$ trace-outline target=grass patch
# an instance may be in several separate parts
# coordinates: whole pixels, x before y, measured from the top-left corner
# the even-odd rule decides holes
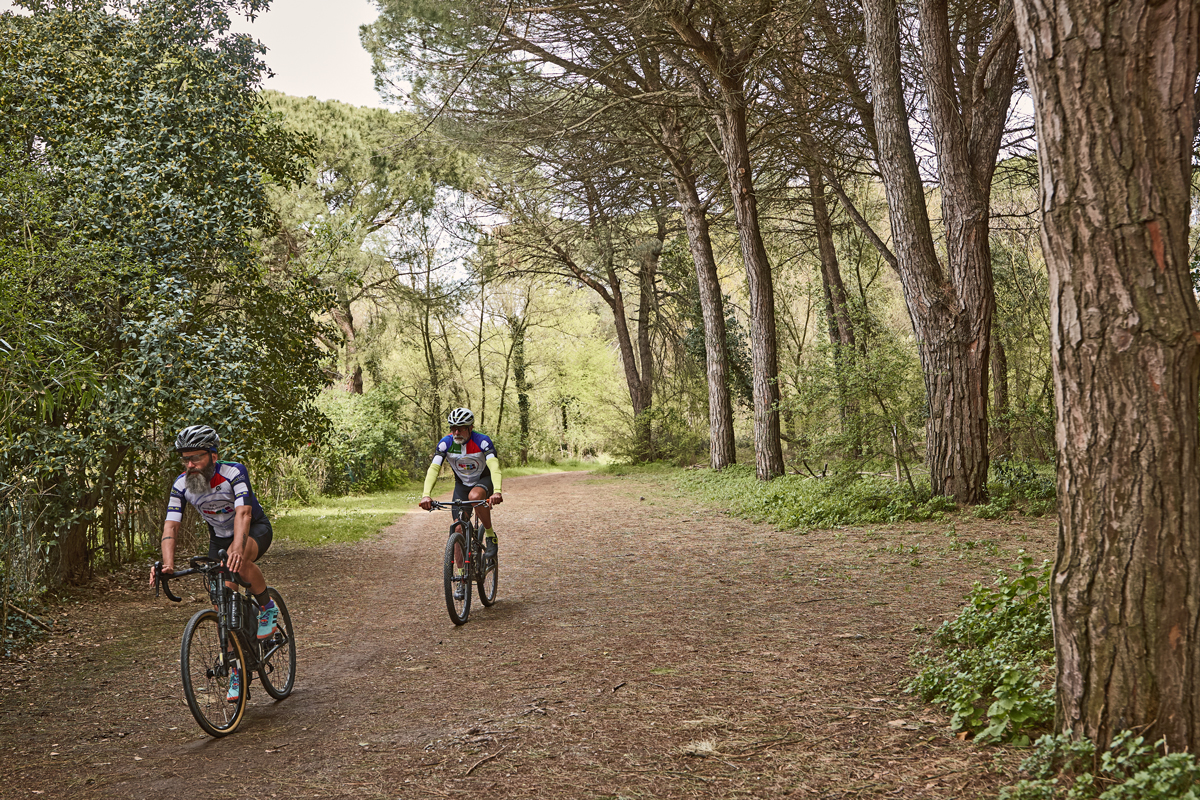
[[[801,475],[783,475],[769,482],[758,481],[753,466],[735,465],[718,472],[707,470],[676,471],[675,479],[681,488],[697,493],[708,503],[728,508],[733,514],[758,522],[770,522],[781,528],[827,528],[845,525],[859,525],[914,520],[936,519],[957,508],[952,498],[932,495],[928,486],[919,486],[915,492],[907,486],[886,478],[868,477],[849,481],[833,477],[819,479]]]
[[[421,487],[414,483],[402,489],[365,495],[351,495],[335,497],[319,497],[313,505],[279,511],[272,521],[275,537],[306,545],[315,545],[354,542],[369,538],[394,522],[403,513],[414,510],[419,499]]]
[[[531,461],[528,465],[520,466],[502,461],[502,473],[505,478],[556,473],[558,472],[595,470],[599,467],[603,467],[604,459],[581,460],[577,459],[542,461]]]
[[[654,462],[638,464],[618,463],[613,462],[593,468],[593,474],[611,476],[651,476],[676,475],[684,472],[681,468],[665,462]],[[694,474],[689,470],[686,474]]]
[[[395,522],[402,513],[415,511],[421,495],[422,483],[412,482],[398,489],[367,494],[317,497],[311,505],[277,510],[271,517],[275,538],[305,545],[347,543],[368,539]],[[535,462],[525,466],[503,466],[503,473],[506,478],[595,468],[597,461],[587,462],[573,459],[555,463]],[[433,490],[435,497],[453,490],[453,477],[446,468]]]

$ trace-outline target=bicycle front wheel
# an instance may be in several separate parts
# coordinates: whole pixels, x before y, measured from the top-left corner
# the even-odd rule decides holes
[[[455,625],[461,625],[467,622],[471,604],[471,578],[467,558],[468,550],[465,536],[461,531],[455,530],[450,535],[447,542],[444,557],[444,586],[447,609],[451,619]]]
[[[291,693],[295,680],[296,650],[291,619],[285,603],[277,590],[269,587],[268,593],[278,609],[278,613],[275,630],[270,637],[259,641],[258,645],[263,656],[261,660],[258,673],[262,684],[267,693],[276,700],[284,699]]]
[[[241,668],[245,661],[240,642],[232,632],[227,638],[228,650],[221,647],[218,614],[209,608],[194,615],[185,628],[181,650],[181,665],[183,689],[190,711],[197,722],[206,733],[218,737],[232,733],[242,721],[246,705],[248,677]],[[235,695],[231,700],[230,683],[236,675],[239,686]]]
[[[477,579],[480,599],[485,607],[490,607],[495,603],[498,583],[498,555],[492,559],[488,559],[481,549],[478,553],[479,565],[477,572]],[[478,539],[483,540],[482,530]]]

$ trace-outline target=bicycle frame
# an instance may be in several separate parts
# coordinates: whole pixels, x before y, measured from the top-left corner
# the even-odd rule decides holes
[[[249,583],[230,571],[225,563],[225,552],[221,550],[219,561],[204,555],[190,558],[190,568],[176,573],[163,574],[161,562],[155,564],[155,591],[161,588],[173,602],[182,600],[170,591],[170,579],[197,573],[203,574],[212,607],[196,612],[185,626],[180,657],[184,696],[197,723],[209,734],[217,737],[231,734],[242,721],[255,673],[263,689],[276,701],[291,695],[295,679],[296,653],[291,619],[284,600],[277,590],[267,586],[267,591],[277,611],[275,626],[268,636],[258,639],[258,606],[251,593],[241,593],[236,586],[249,587]]]
[[[218,633],[221,647],[229,649],[228,636],[238,637],[242,652],[248,662],[245,666],[251,672],[255,671],[278,651],[282,645],[277,643],[265,652],[260,652],[257,638],[249,636],[245,629],[246,621],[257,617],[252,611],[257,605],[248,591],[244,593],[228,586],[228,581],[249,589],[249,583],[227,569],[224,563],[225,551],[221,550],[217,563],[208,562],[206,557],[194,556],[189,560],[190,568],[169,574],[161,572],[161,563],[156,561],[156,597],[160,585],[167,597],[174,602],[181,602],[182,598],[175,596],[168,587],[170,580],[193,574],[202,574],[214,609],[218,615]]]
[[[222,648],[229,649],[229,636],[238,636],[242,652],[248,662],[245,667],[252,671],[278,651],[278,645],[264,654],[258,654],[257,639],[247,638],[244,627],[252,601],[250,596],[227,586],[230,581],[248,589],[250,584],[224,566],[224,551],[220,551],[218,564],[205,564],[203,558],[195,554],[188,563],[191,569],[170,573],[163,573],[161,564],[155,564],[156,572],[168,599],[177,603],[183,600],[170,592],[170,580],[198,573],[204,576],[204,586],[217,616],[217,632]],[[157,597],[158,591],[157,584],[154,591]]]
[[[487,500],[461,500],[448,503],[434,501],[429,509],[449,509],[461,513],[451,522],[443,562],[443,578],[447,608],[454,625],[462,625],[467,621],[470,611],[472,584],[478,582],[482,604],[489,606],[494,603],[497,565],[484,563],[483,552],[483,526],[477,517],[472,521],[471,508],[491,506]],[[490,574],[491,591],[485,593],[484,588]]]

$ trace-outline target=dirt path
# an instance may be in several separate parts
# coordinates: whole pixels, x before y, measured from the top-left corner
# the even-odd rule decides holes
[[[969,519],[792,536],[702,509],[652,481],[571,473],[506,480],[507,501],[496,516],[502,539],[499,603],[489,610],[474,604],[469,624],[455,629],[445,611],[440,575],[447,514],[408,513],[373,542],[316,549],[276,545],[263,562],[270,581],[281,588],[293,612],[300,653],[297,688],[291,698],[275,704],[255,685],[241,731],[220,741],[203,736],[187,711],[179,686],[178,645],[183,624],[200,606],[198,581],[182,581],[186,602],[177,606],[148,596],[141,572],[125,572],[76,605],[63,606],[58,632],[23,661],[0,663],[0,797],[9,798],[368,798],[449,797],[529,798],[858,797],[941,798],[987,796],[1021,756],[960,742],[946,732],[945,721],[901,692],[918,626],[932,627],[957,609],[970,583],[1014,562],[1018,547],[1044,557],[1053,548],[1052,520],[983,521]]]

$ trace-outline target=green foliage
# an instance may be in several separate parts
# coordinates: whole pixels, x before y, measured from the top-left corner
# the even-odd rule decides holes
[[[434,447],[424,431],[406,428],[403,421],[411,417],[411,411],[394,387],[386,385],[371,389],[359,396],[335,389],[321,395],[321,408],[331,421],[332,431],[320,447],[322,463],[318,479],[320,492],[327,494],[363,493],[394,489],[424,474]]]
[[[837,347],[824,338],[797,369],[795,394],[784,409],[788,430],[794,432],[791,448],[798,460],[823,462],[834,458],[851,470],[871,462],[895,463],[907,473],[909,463],[920,460],[911,443],[920,439],[925,413],[923,386],[915,351],[865,313],[854,314],[859,347]]]
[[[24,616],[16,612],[14,608],[10,607],[4,627],[0,632],[0,657],[5,657],[13,652],[24,649],[35,642],[43,640],[49,635],[46,631]],[[0,569],[0,582],[5,577]]]
[[[1022,763],[1021,770],[1032,776],[1000,791],[1000,800],[1200,800],[1200,767],[1191,753],[1168,753],[1163,739],[1152,745],[1132,731],[1122,731],[1115,736],[1109,749],[1096,757],[1096,745],[1088,739],[1075,739],[1068,730],[1063,734],[1042,736],[1036,743],[1033,754]]]
[[[613,458],[631,463],[642,463],[656,461],[667,461],[679,466],[689,466],[707,456],[708,439],[686,420],[680,412],[673,408],[656,406],[629,420],[629,428],[625,434],[615,437],[611,445]]]
[[[758,521],[770,522],[782,528],[817,528],[935,518],[955,508],[953,500],[943,496],[934,496],[923,486],[916,490],[888,479],[851,477],[821,479],[787,474],[767,483],[757,480],[753,466],[737,465],[718,472],[706,470],[687,474],[684,480],[708,502],[728,507],[732,513]]]
[[[21,556],[44,564],[47,583],[84,580],[93,568],[135,556],[157,524],[173,461],[165,446],[179,427],[201,421],[214,425],[228,444],[221,455],[269,467],[284,452],[321,435],[322,419],[310,402],[325,378],[314,312],[329,305],[306,275],[280,276],[261,268],[251,230],[273,224],[264,184],[300,175],[302,141],[276,127],[254,89],[263,69],[260,45],[228,31],[230,10],[265,8],[259,0],[84,2],[29,2],[30,16],[0,15],[0,340],[0,418],[8,435],[0,438],[0,521],[23,548]]]
[[[992,445],[1016,458],[1045,462],[1052,458],[1054,449],[1053,425],[1054,417],[1050,354],[1050,332],[1049,275],[1041,256],[1036,214],[1030,213],[1037,203],[1037,191],[1021,182],[1005,185],[999,181],[994,187],[992,211],[1006,222],[992,230],[991,248],[996,304],[993,326],[994,346],[1002,347],[1006,366],[1004,374],[1008,400],[1006,409],[989,409]],[[1012,176],[1029,167],[1014,160],[1009,165],[1018,164]]]
[[[265,68],[259,56],[265,49],[248,37],[229,32],[231,9],[255,13],[267,8],[265,0],[74,0],[70,2],[24,2],[32,15],[0,17],[0,39],[5,40],[5,56],[0,62],[0,139],[11,142],[40,141],[64,188],[64,210],[88,241],[112,241],[136,258],[190,271],[219,263],[252,262],[247,233],[268,224],[270,210],[261,186],[268,177],[284,180],[299,178],[298,141],[275,126],[255,90]]]
[[[1034,517],[1053,512],[1056,506],[1056,484],[1053,474],[1047,474],[1031,463],[1001,456],[992,462],[994,480],[989,484],[990,502],[975,507],[972,512],[976,518],[998,519],[1018,509]]]
[[[1048,500],[1056,498],[1056,482],[1053,474],[1048,475],[1038,470],[1034,464],[1009,458],[997,458],[991,464],[995,477],[995,482],[991,489],[993,495],[1002,494],[1017,500]]]
[[[914,655],[914,664],[922,669],[907,689],[952,712],[951,729],[973,733],[978,742],[1007,741],[1028,742],[1029,733],[1049,723],[1054,716],[1053,691],[1049,678],[1053,665],[1052,635],[1049,602],[1050,562],[1034,568],[1032,558],[1023,554],[1015,575],[1000,574],[992,588],[976,582],[967,598],[967,605],[956,619],[945,622],[933,636],[933,647]]]

